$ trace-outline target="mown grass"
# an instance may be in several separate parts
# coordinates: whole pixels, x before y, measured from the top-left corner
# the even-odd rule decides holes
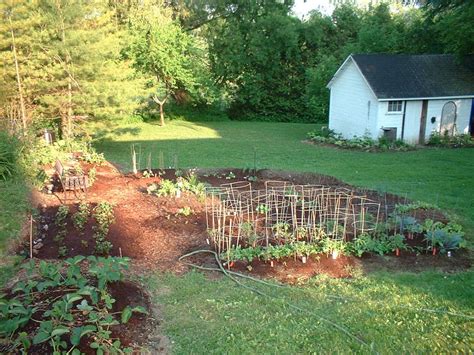
[[[250,353],[379,352],[385,353],[466,352],[473,347],[474,272],[468,271],[456,274],[446,274],[432,271],[418,274],[381,272],[368,274],[349,280],[336,280],[319,277],[300,287],[274,288],[254,285],[277,298],[260,297],[225,278],[211,280],[199,272],[190,272],[183,276],[157,274],[147,280],[155,301],[162,306],[164,331],[172,339],[172,351],[177,354],[200,353],[222,353],[231,354]],[[352,184],[405,195],[410,199],[433,203],[459,216],[467,229],[469,238],[473,228],[474,214],[473,203],[474,149],[425,149],[407,152],[366,153],[305,144],[301,142],[315,125],[244,122],[199,122],[174,121],[162,128],[153,123],[99,124],[94,127],[97,148],[124,171],[130,170],[130,144],[137,143],[141,150],[141,168],[145,167],[146,155],[151,152],[156,168],[159,154],[163,152],[166,166],[172,166],[176,154],[179,167],[253,167],[255,151],[257,167],[297,171],[308,171],[332,175]],[[362,344],[319,318],[325,318],[347,329],[367,345]],[[289,302],[305,310],[301,312],[290,307]],[[468,314],[470,318],[453,314]]]
[[[157,168],[159,153],[163,152],[166,166],[173,166],[173,156],[177,155],[179,167],[253,167],[255,150],[257,158],[257,167],[297,171],[315,172],[335,176],[351,184],[399,194],[412,199],[432,203],[458,215],[471,233],[474,229],[474,185],[472,181],[474,174],[474,148],[452,149],[429,148],[407,152],[395,152],[373,153],[338,149],[302,143],[308,131],[314,129],[316,125],[281,123],[246,122],[227,121],[223,122],[204,122],[170,121],[166,127],[160,127],[155,122],[147,123],[140,122],[113,124],[97,124],[92,128],[97,138],[96,146],[110,160],[127,172],[131,169],[130,147],[131,143],[138,143],[142,153],[141,168],[145,168],[146,156],[151,151],[154,166]]]
[[[466,286],[474,283],[474,273],[463,273],[446,275],[430,272],[417,275],[408,273],[394,274],[380,273],[348,280],[329,279],[322,277],[314,279],[303,287],[274,288],[252,282],[245,283],[276,298],[269,298],[261,296],[239,286],[229,279],[210,280],[199,272],[191,272],[182,277],[158,274],[149,281],[157,302],[161,303],[164,317],[164,331],[171,337],[173,350],[176,354],[203,353],[227,354],[278,353],[376,352],[387,353],[468,352],[473,346],[473,323],[474,289]],[[358,340],[338,329],[329,321],[343,327]],[[289,304],[298,306],[302,311],[291,308]]]
[[[5,254],[14,239],[18,237],[27,212],[29,208],[29,202],[28,197],[29,193],[29,189],[23,177],[18,176],[13,179],[5,181],[0,181],[0,287],[12,275],[15,269],[12,257]]]

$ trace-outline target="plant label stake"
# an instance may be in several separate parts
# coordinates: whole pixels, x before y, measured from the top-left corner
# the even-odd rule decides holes
[[[451,258],[452,256],[452,252],[450,251],[447,252],[447,257]]]
[[[274,262],[272,259],[270,262],[270,266],[273,267],[274,267]]]
[[[336,250],[335,249],[332,253],[332,259],[337,259],[339,254],[340,253]]]
[[[433,247],[432,254],[434,257],[437,253],[437,248],[435,247]]]
[[[182,190],[178,189],[176,191],[176,198],[180,198],[181,196],[181,191]]]
[[[400,255],[400,249],[398,248],[396,248],[395,253],[395,254],[398,258]]]
[[[305,264],[307,263],[307,258],[308,257],[304,256],[302,258],[302,263]]]
[[[30,231],[29,235],[30,243],[30,260],[33,256],[33,219],[31,214],[30,216]]]

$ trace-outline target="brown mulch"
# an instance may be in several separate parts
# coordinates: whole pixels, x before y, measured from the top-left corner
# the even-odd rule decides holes
[[[108,238],[113,244],[111,255],[116,256],[120,255],[132,258],[133,266],[143,270],[159,270],[180,273],[187,271],[188,267],[178,261],[179,257],[188,252],[199,249],[208,249],[206,230],[206,221],[204,203],[191,194],[183,194],[180,198],[170,197],[159,197],[146,194],[146,187],[165,178],[175,179],[175,170],[165,170],[165,175],[146,178],[129,174],[124,176],[110,164],[96,167],[97,179],[88,192],[87,201],[93,205],[101,201],[107,201],[113,204],[116,221],[110,228]],[[428,268],[439,268],[446,271],[470,268],[471,258],[468,252],[458,252],[452,259],[445,256],[417,255],[403,252],[401,257],[390,256],[365,258],[343,257],[336,261],[321,255],[319,261],[309,260],[307,264],[292,260],[280,262],[273,268],[261,261],[252,266],[250,271],[244,266],[242,270],[254,275],[273,277],[289,282],[322,273],[337,277],[349,277],[355,267],[370,271],[379,268],[419,271]],[[390,213],[397,203],[407,203],[406,198],[390,194],[379,195],[376,191],[355,188],[332,177],[310,173],[299,173],[268,170],[262,170],[257,173],[258,181],[251,184],[254,189],[263,188],[265,181],[286,181],[298,184],[314,184],[347,188],[366,195],[381,204],[381,210]],[[63,196],[60,191],[50,195],[41,193],[36,196],[39,205],[44,207],[41,217],[50,227],[47,231],[40,231],[37,235],[43,245],[34,256],[44,259],[58,259],[58,245],[53,239],[55,235],[54,216]],[[90,219],[83,234],[74,229],[72,221],[68,219],[68,232],[65,242],[68,256],[93,254],[93,228],[94,222]],[[201,169],[196,171],[201,180],[215,186],[231,182],[244,181],[250,173],[238,169],[212,170]],[[420,210],[414,213],[419,222],[427,218],[446,221],[446,217],[439,210]],[[182,207],[190,207],[194,213],[187,217],[176,213]],[[76,200],[69,209],[73,211],[78,207]],[[193,258],[196,262],[210,262],[209,258],[201,260]],[[228,179],[231,170],[236,178]],[[22,247],[23,252],[27,249],[27,241]],[[91,166],[85,165],[85,172]]]

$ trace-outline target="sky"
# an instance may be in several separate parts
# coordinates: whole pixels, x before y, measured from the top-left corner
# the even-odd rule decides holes
[[[331,14],[334,9],[334,7],[329,0],[296,0],[294,5],[293,10],[297,16],[301,18],[311,10],[317,9],[324,14]]]

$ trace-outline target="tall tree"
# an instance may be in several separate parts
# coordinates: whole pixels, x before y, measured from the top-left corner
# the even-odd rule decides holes
[[[136,15],[132,20],[131,33],[131,41],[129,45],[124,51],[125,57],[131,59],[135,68],[145,74],[151,75],[155,81],[153,86],[154,90],[151,96],[153,100],[159,106],[161,126],[165,126],[164,113],[164,106],[172,95],[181,89],[186,90],[193,90],[196,80],[193,70],[194,63],[193,58],[195,43],[191,35],[185,32],[171,17],[170,12],[161,7],[152,5],[147,8],[141,8],[140,15]]]

